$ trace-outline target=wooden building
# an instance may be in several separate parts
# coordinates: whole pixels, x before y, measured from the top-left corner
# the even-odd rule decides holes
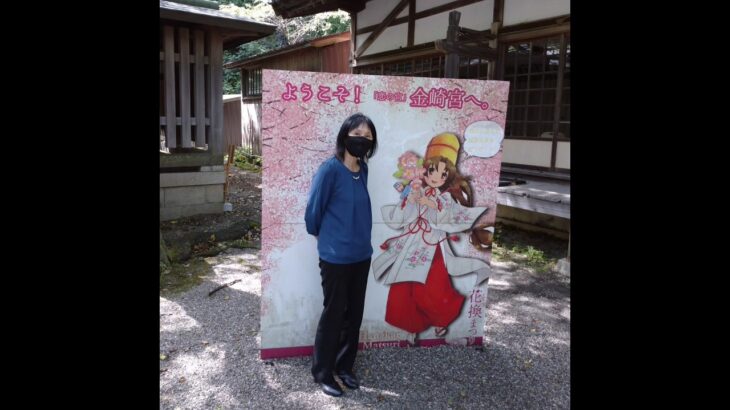
[[[223,189],[225,178],[223,167],[224,144],[223,125],[223,50],[270,35],[276,30],[274,26],[219,12],[217,3],[194,0],[179,0],[175,2],[160,0],[160,95],[160,219],[166,220],[203,213],[223,212]]]
[[[304,71],[342,73],[351,73],[350,60],[350,32],[344,32],[322,37],[268,52],[260,55],[226,64],[223,68],[240,70],[242,89],[242,132],[243,146],[251,149],[252,153],[261,156],[261,85],[262,69],[274,69],[296,71]]]
[[[288,18],[341,9],[348,12],[352,18],[350,61],[353,73],[370,74],[503,80],[511,82],[503,153],[502,180],[499,199],[498,219],[555,234],[568,235],[570,215],[570,149],[572,136],[570,125],[570,93],[571,49],[570,0],[272,0],[272,6],[278,15]]]

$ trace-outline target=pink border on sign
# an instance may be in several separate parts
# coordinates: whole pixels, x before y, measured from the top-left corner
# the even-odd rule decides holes
[[[267,359],[292,357],[303,356],[311,356],[313,352],[313,346],[301,346],[297,347],[274,348],[264,349],[260,349],[260,359],[264,360]],[[419,344],[412,347],[431,347],[447,345],[445,339],[424,339],[419,341]],[[393,347],[388,345],[394,343],[398,343],[398,347],[405,347],[409,346],[407,340],[398,340],[400,341],[380,342],[372,342],[370,349],[374,348]],[[477,346],[483,344],[483,337],[476,337],[472,338],[467,338],[467,346]],[[358,350],[365,350],[365,343],[358,343]]]
[[[311,356],[313,352],[313,346],[300,346],[298,347],[272,348],[264,349],[260,349],[260,358],[262,359],[281,358],[299,356]]]

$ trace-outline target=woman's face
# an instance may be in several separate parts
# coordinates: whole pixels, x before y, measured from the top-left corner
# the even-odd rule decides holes
[[[424,179],[427,185],[434,188],[439,188],[443,186],[448,177],[448,170],[446,165],[444,162],[440,162],[436,164],[431,164],[427,170],[426,176]]]
[[[353,129],[348,132],[348,137],[364,137],[370,140],[373,140],[372,133],[370,129],[367,124],[368,123],[361,123],[359,126]]]

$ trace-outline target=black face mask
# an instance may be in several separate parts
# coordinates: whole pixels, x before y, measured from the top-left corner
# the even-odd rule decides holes
[[[369,152],[372,147],[373,143],[372,141],[364,137],[356,136],[350,136],[345,139],[345,146],[348,152],[352,155],[358,158],[362,158]]]

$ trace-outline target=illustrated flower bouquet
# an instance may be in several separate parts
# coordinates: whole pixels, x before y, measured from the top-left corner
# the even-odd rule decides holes
[[[411,191],[420,193],[420,190],[422,186],[422,177],[425,171],[423,167],[423,159],[417,154],[411,151],[407,151],[398,158],[398,170],[392,175],[399,181],[394,184],[394,188],[401,193],[401,198],[405,200]]]

